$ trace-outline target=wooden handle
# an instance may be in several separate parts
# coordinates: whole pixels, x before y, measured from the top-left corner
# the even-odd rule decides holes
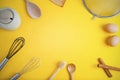
[[[71,73],[70,74],[70,80],[73,80],[73,75],[75,74]]]

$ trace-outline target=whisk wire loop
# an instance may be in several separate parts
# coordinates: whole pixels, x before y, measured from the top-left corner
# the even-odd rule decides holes
[[[40,63],[40,59],[38,58],[32,58],[23,68],[20,72],[20,74],[21,74],[32,71],[33,70],[39,67]]]
[[[25,39],[22,37],[18,37],[13,43],[10,48],[8,54],[6,58],[10,59],[13,55],[14,55],[23,47],[25,43]]]

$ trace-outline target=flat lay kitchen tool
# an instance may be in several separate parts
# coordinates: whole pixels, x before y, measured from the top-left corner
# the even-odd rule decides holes
[[[65,67],[66,63],[67,62],[62,61],[64,62],[60,62],[60,65],[59,63],[58,67],[49,79],[49,80],[53,80],[56,75],[61,69]]]
[[[27,0],[25,0],[26,4],[26,8],[28,13],[30,17],[35,19],[40,17],[41,15],[41,11],[39,7],[35,4]]]
[[[19,15],[16,10],[15,10],[11,8],[0,8],[0,28],[6,29],[9,30],[15,30],[19,27],[21,23],[21,19]]]
[[[97,64],[97,60],[96,59],[101,56],[106,63],[114,66],[114,65],[119,67],[120,63],[119,59],[120,51],[120,45],[113,47],[106,45],[105,41],[107,37],[111,36],[116,35],[120,37],[120,31],[119,31],[112,33],[104,31],[103,28],[104,25],[109,23],[113,23],[118,26],[119,29],[120,27],[120,16],[119,14],[113,17],[107,18],[97,18],[94,20],[91,19],[92,15],[87,11],[83,4],[82,0],[66,0],[66,1],[63,7],[60,7],[54,4],[49,0],[28,0],[31,2],[35,2],[35,4],[41,8],[43,14],[40,20],[40,18],[36,19],[32,19],[27,13],[25,4],[24,0],[11,0],[1,0],[0,3],[0,8],[5,7],[13,8],[17,11],[18,11],[22,20],[22,24],[21,24],[19,29],[14,31],[9,31],[0,29],[0,62],[3,58],[1,56],[6,56],[6,53],[2,53],[6,50],[1,48],[4,48],[2,47],[9,48],[8,43],[6,43],[6,40],[10,41],[12,37],[13,39],[17,36],[24,36],[27,43],[25,46],[23,52],[22,50],[22,55],[18,55],[14,56],[12,60],[5,66],[3,70],[0,71],[0,80],[7,80],[11,78],[18,70],[18,73],[27,60],[33,56],[38,56],[43,61],[41,66],[36,70],[38,71],[31,72],[28,74],[23,75],[17,80],[48,80],[48,76],[49,78],[56,68],[56,62],[63,60],[67,62],[71,62],[75,63],[76,67],[76,70],[74,76],[74,80],[120,80],[120,73],[109,69],[105,69],[111,72],[113,76],[114,77],[108,78],[107,76],[103,70],[104,68],[98,68],[96,64]],[[54,80],[69,80],[70,75],[69,77],[65,66],[65,68],[61,69],[58,74],[54,77]],[[91,3],[95,0],[90,0]],[[98,2],[102,0],[97,0]],[[105,6],[104,4],[103,7]]]
[[[67,70],[69,74],[70,78],[70,80],[73,80],[75,69],[76,71],[76,66],[73,64],[71,63],[67,65]]]
[[[82,0],[85,7],[94,17],[105,18],[112,17],[120,13],[120,4],[119,6],[120,0],[91,0],[93,1],[89,0]]]
[[[4,59],[0,64],[0,70],[2,70],[2,69],[8,61],[8,60],[14,56],[24,45],[25,43],[25,39],[23,37],[19,37],[17,38],[16,38],[10,48],[7,56],[6,55],[6,59],[5,57]]]
[[[10,80],[16,80],[22,75],[25,73],[29,72],[34,70],[40,66],[40,59],[36,57],[34,58],[33,58],[25,65],[21,71],[13,76]]]

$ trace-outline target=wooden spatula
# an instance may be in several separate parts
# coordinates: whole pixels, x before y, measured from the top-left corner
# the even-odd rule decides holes
[[[66,0],[50,0],[50,1],[59,6],[62,7],[64,6]]]

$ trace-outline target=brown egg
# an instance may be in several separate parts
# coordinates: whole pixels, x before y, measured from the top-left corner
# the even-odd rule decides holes
[[[108,38],[107,39],[107,44],[113,47],[113,46],[117,46],[119,44],[120,40],[120,38],[118,36],[114,35],[115,36],[112,36]]]
[[[107,24],[104,28],[105,30],[106,31],[110,33],[114,33],[118,31],[118,26],[112,23]]]

